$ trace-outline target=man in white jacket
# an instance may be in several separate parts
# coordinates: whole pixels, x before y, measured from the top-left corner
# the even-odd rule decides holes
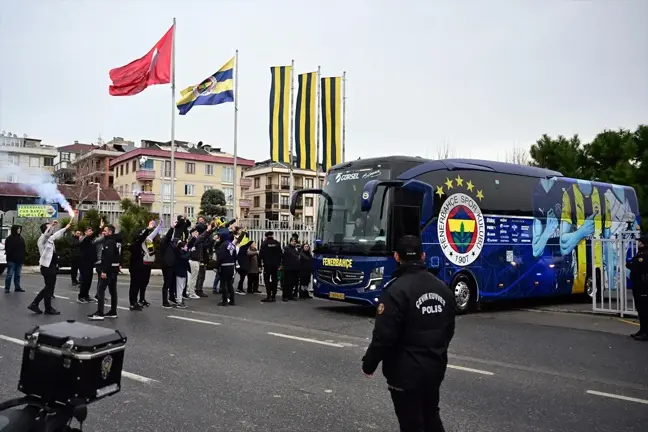
[[[42,233],[37,242],[40,255],[40,269],[44,279],[45,286],[39,293],[34,300],[27,308],[38,315],[43,313],[39,306],[41,301],[44,301],[45,307],[45,314],[50,315],[58,315],[61,313],[52,307],[51,302],[53,295],[56,282],[58,262],[58,257],[55,246],[55,241],[61,238],[70,227],[71,222],[65,227],[55,232],[58,223],[56,220],[48,224],[42,224],[40,228]]]

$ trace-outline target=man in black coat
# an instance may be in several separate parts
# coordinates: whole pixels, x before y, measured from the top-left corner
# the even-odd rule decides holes
[[[15,285],[14,292],[24,292],[20,285],[21,278],[21,274],[26,252],[24,239],[21,234],[22,232],[22,226],[18,225],[13,225],[11,228],[11,232],[5,241],[5,247],[7,263],[7,273],[5,277],[5,291],[6,293],[10,292],[12,277]]]
[[[77,230],[74,233],[70,241],[70,248],[71,252],[70,256],[71,262],[71,280],[73,286],[78,286],[79,282],[78,280],[80,263],[81,255],[80,251],[81,231]]]
[[[263,268],[263,275],[267,294],[267,298],[262,300],[262,302],[275,302],[277,291],[277,282],[278,270],[281,264],[282,256],[281,244],[273,237],[274,233],[270,231],[265,234],[266,238],[261,245],[259,257],[261,265]]]
[[[392,279],[384,287],[378,304],[372,341],[363,358],[362,372],[370,378],[382,361],[383,370],[402,432],[444,432],[438,408],[440,387],[445,375],[448,361],[447,351],[455,329],[455,297],[446,284],[427,271],[421,243],[417,237],[409,235],[399,241],[394,256],[399,265]]]
[[[284,249],[282,258],[283,266],[282,297],[283,302],[297,300],[299,285],[300,263],[300,253],[297,244],[297,239],[294,235],[290,240],[289,244]]]
[[[93,242],[94,238],[94,231],[92,227],[88,227],[85,231],[84,235],[81,239],[79,246],[80,255],[79,268],[81,286],[79,292],[77,301],[80,303],[91,303],[94,301],[90,296],[90,290],[93,278],[93,272],[97,254],[96,251],[96,246]]]

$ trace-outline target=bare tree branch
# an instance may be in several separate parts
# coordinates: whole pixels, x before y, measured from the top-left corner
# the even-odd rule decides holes
[[[455,156],[455,152],[454,148],[452,148],[450,143],[448,140],[444,140],[444,142],[442,146],[437,148],[436,151],[436,159],[440,160],[443,159],[447,159]]]
[[[77,205],[84,203],[87,200],[96,192],[96,185],[90,185],[93,179],[91,175],[95,172],[100,170],[96,166],[97,162],[95,158],[89,157],[81,158],[74,162],[76,171],[74,188],[70,188],[70,192],[74,201],[76,201]]]
[[[529,153],[528,150],[521,147],[516,144],[512,150],[507,150],[505,153],[505,162],[523,165],[528,165],[530,161]]]

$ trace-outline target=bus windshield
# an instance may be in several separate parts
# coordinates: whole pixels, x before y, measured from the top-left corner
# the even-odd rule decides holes
[[[328,221],[329,201],[320,196],[316,233],[316,253],[331,254],[384,255],[389,253],[387,246],[388,212],[390,205],[390,194],[387,188],[380,185],[376,193],[374,204],[369,212],[362,212],[360,207],[362,190],[369,180],[389,180],[389,171],[382,167],[371,168],[333,172],[327,176],[323,190],[326,195],[330,196],[332,203],[331,219]]]

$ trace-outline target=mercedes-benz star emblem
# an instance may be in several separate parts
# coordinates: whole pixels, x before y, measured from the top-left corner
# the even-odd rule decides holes
[[[342,283],[343,279],[343,276],[341,271],[340,270],[336,270],[334,273],[333,278],[333,282],[338,285]]]

